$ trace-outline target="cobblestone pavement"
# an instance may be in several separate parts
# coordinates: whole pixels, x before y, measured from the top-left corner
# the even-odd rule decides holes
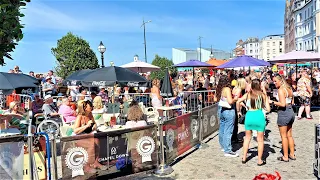
[[[277,113],[272,113],[268,115],[269,123],[266,130],[266,135],[270,142],[265,142],[264,158],[266,158],[267,164],[261,167],[257,166],[257,142],[251,141],[249,153],[253,158],[243,165],[241,162],[242,152],[242,144],[235,146],[234,149],[239,151],[240,157],[234,158],[224,156],[223,152],[221,152],[218,140],[218,136],[213,137],[208,143],[209,147],[206,149],[199,149],[189,155],[173,166],[175,179],[252,179],[257,175],[264,172],[274,174],[277,170],[281,175],[283,180],[294,179],[316,179],[313,173],[314,151],[314,143],[315,139],[314,134],[314,124],[319,123],[320,119],[320,111],[312,112],[314,120],[296,120],[293,127],[293,135],[296,146],[296,153],[297,161],[281,162],[276,159],[277,157],[281,156],[280,150],[281,152],[280,135],[276,123]],[[239,137],[243,137],[244,126],[239,124]]]

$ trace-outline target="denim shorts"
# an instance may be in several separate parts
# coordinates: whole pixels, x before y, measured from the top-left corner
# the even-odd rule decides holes
[[[295,115],[293,109],[291,105],[288,105],[288,106],[281,108],[278,109],[278,115],[277,124],[280,126],[285,126],[292,125],[295,119]]]
[[[311,98],[309,97],[303,96],[299,96],[298,99],[301,105],[305,105],[306,106],[310,105],[311,101]]]

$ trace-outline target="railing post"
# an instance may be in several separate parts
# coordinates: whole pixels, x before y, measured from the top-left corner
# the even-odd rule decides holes
[[[165,159],[164,143],[163,132],[163,125],[164,121],[163,119],[167,120],[167,116],[166,116],[163,118],[159,117],[158,130],[159,128],[160,144],[161,162],[157,169],[156,168],[155,174],[158,176],[165,176],[170,174],[174,171],[171,166],[167,165],[166,166]]]
[[[53,168],[52,179],[58,179],[57,164],[57,149],[55,137],[55,132],[50,132],[50,139],[51,143],[50,141],[51,149],[52,161],[51,161],[53,166],[52,166]]]
[[[203,141],[203,126],[202,111],[202,106],[200,103],[198,106],[198,116],[200,127],[200,132],[199,139],[200,143],[198,147],[200,149],[205,149],[209,147],[209,145],[205,143],[201,142]]]
[[[34,180],[34,171],[35,169],[34,162],[33,145],[33,136],[32,131],[31,120],[30,123],[28,127],[28,143],[29,159],[29,176],[30,180]]]

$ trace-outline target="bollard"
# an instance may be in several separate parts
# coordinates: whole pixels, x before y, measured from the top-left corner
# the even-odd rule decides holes
[[[200,131],[199,139],[200,143],[198,147],[200,149],[205,149],[209,147],[209,145],[205,143],[201,142],[203,141],[203,126],[202,111],[202,106],[200,103],[198,106],[198,115],[200,128],[199,132]]]
[[[163,118],[159,118],[158,126],[159,130],[160,142],[161,158],[161,162],[157,169],[156,168],[155,174],[158,176],[165,176],[170,174],[174,171],[171,166],[167,165],[166,166],[165,160],[164,147],[163,130],[163,122],[164,124]],[[167,118],[167,116],[165,116],[165,121]]]
[[[52,161],[51,161],[53,166],[52,166],[53,168],[52,179],[58,179],[57,164],[57,149],[55,137],[54,132],[50,132],[50,139],[51,143],[50,141],[51,149]]]

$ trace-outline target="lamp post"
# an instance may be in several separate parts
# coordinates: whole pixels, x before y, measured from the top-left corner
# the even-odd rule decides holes
[[[199,39],[200,52],[200,61],[201,63],[201,58],[202,60],[201,55],[201,39],[204,37],[199,36],[198,41]]]
[[[211,44],[211,53],[209,57],[211,58],[209,59],[213,59],[214,58],[212,46]]]
[[[145,22],[143,18],[143,24],[142,23],[141,28],[143,25],[144,30],[144,48],[145,58],[145,62],[147,62],[147,56],[146,41],[146,33],[145,26],[146,24],[151,22],[151,20]]]
[[[103,55],[106,50],[106,48],[103,44],[101,40],[100,43],[98,47],[98,49],[101,54],[101,66],[102,68],[105,67],[104,64],[104,56]]]

